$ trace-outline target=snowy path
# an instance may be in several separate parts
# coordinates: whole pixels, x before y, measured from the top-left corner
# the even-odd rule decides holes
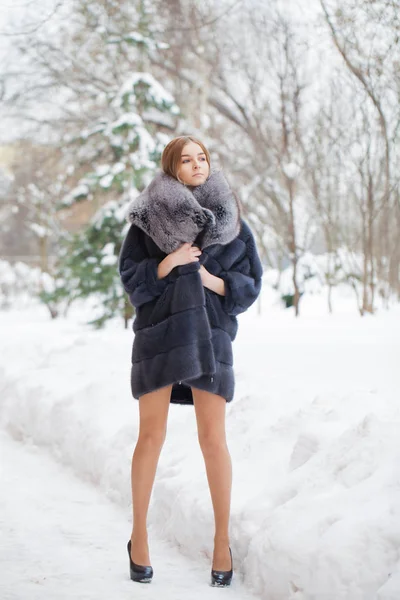
[[[241,581],[246,583],[240,598],[249,597],[248,590],[266,600],[400,600],[400,411],[399,402],[400,308],[363,320],[354,315],[307,316],[298,321],[273,309],[262,318],[244,314],[235,350],[237,385],[235,399],[227,408],[227,436],[233,464],[233,484],[230,534],[236,575],[234,588],[225,592],[238,599]],[[20,448],[2,487],[10,490],[7,510],[10,514],[4,521],[18,532],[1,551],[0,600],[94,598],[154,596],[158,588],[169,599],[206,597],[217,591],[208,586],[214,524],[203,458],[199,447],[194,411],[189,407],[170,407],[167,438],[159,462],[149,514],[151,553],[156,575],[150,590],[137,589],[128,578],[127,533],[130,527],[130,461],[138,431],[138,407],[130,395],[129,378],[132,335],[115,323],[98,332],[84,326],[85,315],[50,322],[44,310],[38,310],[0,312],[0,427],[15,440],[26,443],[30,453],[22,461]],[[179,588],[177,572],[189,564],[189,582]],[[25,570],[17,569],[20,558],[30,557]],[[7,594],[1,591],[3,574],[7,573]],[[24,517],[21,524],[12,516],[14,509]],[[27,538],[32,546],[32,558],[25,548]],[[23,489],[21,473],[30,475]],[[38,474],[30,464],[36,458]],[[156,544],[157,537],[170,545]],[[49,480],[56,487],[47,491]],[[44,556],[49,546],[51,558]]]
[[[0,596],[1,600],[56,600],[61,599],[98,600],[116,598],[123,600],[132,598],[190,600],[214,598],[219,594],[229,593],[230,598],[244,600],[256,597],[245,592],[237,576],[230,590],[218,590],[209,586],[209,564],[201,555],[197,563],[184,557],[175,549],[155,538],[154,531],[149,531],[151,557],[155,573],[153,581],[150,585],[137,584],[129,580],[126,543],[130,526],[123,511],[104,497],[95,487],[76,479],[70,471],[63,469],[40,449],[33,445],[22,445],[0,432],[1,458],[0,485],[2,491],[0,498],[0,561],[1,565]]]

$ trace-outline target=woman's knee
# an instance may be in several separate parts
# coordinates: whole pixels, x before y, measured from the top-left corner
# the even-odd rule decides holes
[[[154,423],[153,424],[146,423],[145,427],[141,424],[139,431],[138,443],[149,448],[160,448],[163,446],[166,436],[166,428],[162,425]]]
[[[150,448],[161,448],[165,441],[171,389],[171,385],[159,390],[147,394],[140,397],[139,402],[140,423],[139,428],[139,436],[138,443]]]
[[[211,458],[219,455],[228,451],[225,435],[224,435],[219,432],[207,431],[199,432],[198,437],[201,450],[203,455]]]

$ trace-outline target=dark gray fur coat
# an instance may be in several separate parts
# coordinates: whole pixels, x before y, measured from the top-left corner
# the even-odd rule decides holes
[[[129,204],[127,217],[131,225],[123,243],[119,259],[119,271],[123,285],[136,312],[133,328],[135,333],[132,352],[131,387],[134,398],[173,383],[171,402],[193,404],[191,387],[199,388],[223,396],[228,403],[234,396],[234,380],[232,346],[238,328],[237,315],[250,307],[259,295],[261,286],[262,268],[253,235],[248,225],[240,217],[238,205],[222,173],[212,173],[205,183],[196,187],[187,187],[168,175],[158,174],[145,191]],[[157,269],[159,262],[184,242],[194,242],[203,250],[199,262],[176,267],[164,279],[157,279]],[[212,274],[223,279],[225,283],[225,296],[221,296],[203,286],[199,272],[201,263]]]

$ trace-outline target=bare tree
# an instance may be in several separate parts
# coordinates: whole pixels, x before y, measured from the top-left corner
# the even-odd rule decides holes
[[[399,157],[395,147],[399,139],[400,111],[397,98],[400,88],[399,71],[396,67],[400,60],[400,47],[398,41],[399,19],[398,11],[393,3],[375,0],[358,3],[351,2],[337,10],[337,6],[330,5],[324,0],[319,0],[335,46],[349,72],[364,93],[366,106],[360,105],[364,126],[361,135],[368,140],[363,162],[359,165],[358,172],[364,187],[364,201],[361,213],[364,256],[363,283],[363,300],[361,313],[373,311],[375,284],[376,277],[381,283],[380,293],[387,302],[390,294],[390,282],[398,268],[398,229],[393,231],[392,222],[398,223],[399,206],[395,191],[400,181],[393,167]],[[348,26],[355,13],[361,26],[357,28]],[[379,138],[375,134],[375,120],[379,128]],[[369,103],[376,116],[366,108]]]

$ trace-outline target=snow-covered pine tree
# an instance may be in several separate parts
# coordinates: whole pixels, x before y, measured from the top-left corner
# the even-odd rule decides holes
[[[159,166],[162,150],[170,137],[167,133],[175,129],[179,109],[171,96],[150,73],[138,72],[130,75],[110,100],[110,117],[102,119],[88,130],[82,132],[75,142],[80,144],[80,155],[98,156],[90,161],[92,167],[64,199],[62,204],[63,208],[86,199],[95,201],[100,207],[84,230],[72,236],[60,265],[60,278],[64,292],[72,300],[91,297],[97,300],[96,314],[91,323],[100,328],[108,318],[121,314],[126,322],[131,315],[131,307],[121,285],[117,268],[117,261],[126,228],[124,224],[125,207],[128,200],[138,194],[150,182]],[[101,206],[102,199],[106,196],[108,200]],[[60,295],[59,286],[54,293]]]

